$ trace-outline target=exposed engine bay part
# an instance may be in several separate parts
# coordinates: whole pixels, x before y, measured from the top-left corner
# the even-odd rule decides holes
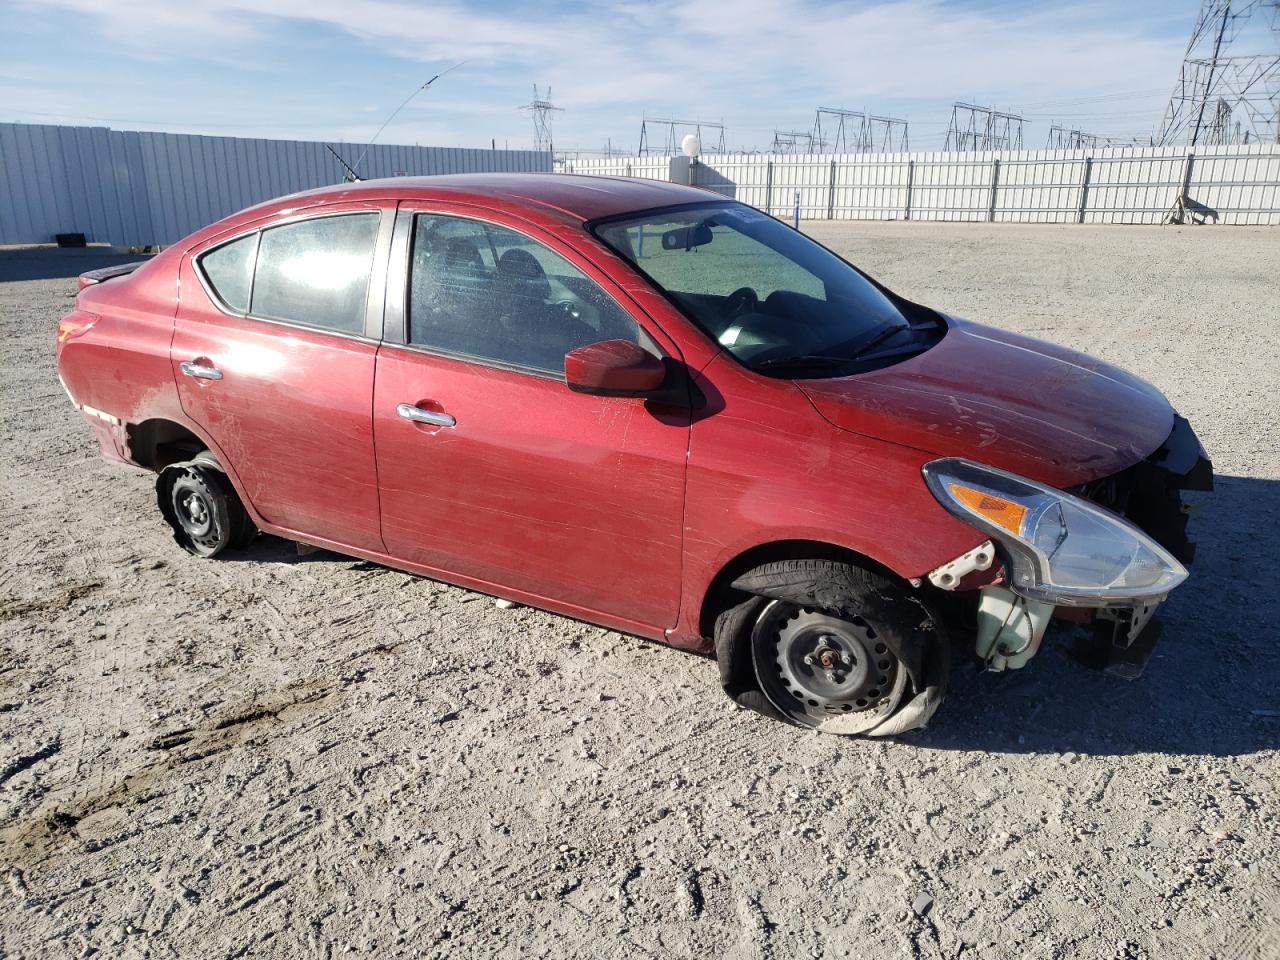
[[[210,558],[229,548],[244,547],[258,532],[221,466],[211,453],[203,451],[193,459],[168,465],[158,474],[156,482],[157,500],[162,514],[173,530],[175,541],[185,550],[199,557]]]
[[[975,652],[989,670],[998,672],[1008,669],[1018,669],[1026,665],[1038,651],[1054,609],[1053,605],[1026,598],[1004,587],[989,587],[980,591]]]
[[[989,540],[962,555],[930,572],[927,577],[933,585],[944,590],[954,590],[963,578],[971,572],[989,570],[995,558],[995,549],[993,543]]]
[[[1125,517],[1143,530],[1184,564],[1192,564],[1195,556],[1195,545],[1187,533],[1188,511],[1180,491],[1213,491],[1213,467],[1189,422],[1175,414],[1173,429],[1163,445],[1145,460],[1122,472],[1081,486],[1072,491]]]
[[[888,737],[925,725],[942,701],[948,676],[950,648],[942,624],[917,593],[886,576],[850,564],[823,560],[788,560],[762,565],[735,580],[732,588],[753,595],[717,617],[715,633],[716,650],[725,692],[741,705],[768,716],[829,733]]]
[[[1154,616],[1157,605],[1147,605],[1141,607],[1100,611],[1094,621],[1091,648],[1082,659],[1089,664],[1109,674],[1126,679],[1136,679],[1142,675],[1162,632],[1162,625]]]

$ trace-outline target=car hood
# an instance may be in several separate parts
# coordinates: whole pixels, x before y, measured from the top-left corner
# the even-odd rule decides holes
[[[842,429],[945,456],[958,456],[995,466],[1062,488],[1111,475],[1149,456],[1164,442],[1173,427],[1174,412],[1165,397],[1150,384],[1118,368],[1070,349],[949,316],[946,336],[925,352],[889,367],[848,377],[796,381],[822,416]]]

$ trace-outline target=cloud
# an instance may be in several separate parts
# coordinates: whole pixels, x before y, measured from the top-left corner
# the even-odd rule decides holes
[[[232,46],[259,55],[289,40],[299,23],[340,32],[385,55],[437,65],[468,59],[449,85],[455,98],[462,89],[473,108],[500,103],[505,115],[508,98],[534,81],[550,85],[567,114],[557,118],[558,127],[584,136],[637,127],[642,110],[732,118],[745,128],[807,123],[818,103],[879,108],[929,100],[937,111],[955,99],[977,98],[1000,105],[1101,91],[1164,86],[1174,75],[1184,41],[1180,34],[1150,33],[1150,21],[1136,14],[1128,24],[1111,4],[973,6],[930,0],[863,2],[812,0],[652,0],[644,4],[607,4],[592,0],[567,7],[511,3],[505,10],[457,3],[411,3],[398,0],[210,0],[180,7],[158,0],[35,0],[29,6],[63,8],[87,18],[115,44],[142,57],[198,58]]]

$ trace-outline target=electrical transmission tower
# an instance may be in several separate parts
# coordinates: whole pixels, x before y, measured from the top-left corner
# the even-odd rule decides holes
[[[1077,129],[1069,129],[1055,123],[1050,126],[1046,148],[1051,149],[1095,149],[1100,145],[1105,146],[1110,145],[1111,139]]]
[[[908,148],[908,124],[906,120],[889,117],[871,115],[867,116],[867,149],[872,152],[906,152]]]
[[[656,118],[642,117],[638,155],[647,155],[656,148],[652,142],[654,138],[649,129],[654,126],[661,135],[660,151],[668,156],[680,153],[680,143],[683,138],[681,131],[694,132],[706,152],[720,154],[726,153],[724,124],[697,120],[691,121],[666,118]],[[703,135],[703,128],[716,133],[717,139],[714,145],[708,144]]]
[[[956,102],[953,107],[944,147],[948,151],[983,150],[1021,150],[1023,146],[1023,124],[1029,122],[1020,116],[966,103]]]
[[[819,153],[860,153],[868,151],[866,113],[838,108],[820,107],[816,111],[811,143]]]
[[[1280,0],[1204,0],[1185,53],[1178,80],[1158,131],[1152,140],[1156,145],[1246,143],[1260,141],[1280,144]]]
[[[528,111],[532,116],[535,134],[535,150],[554,153],[552,130],[552,113],[557,112],[563,112],[563,108],[557,107],[551,100],[551,90],[548,86],[545,96],[540,96],[535,83],[533,100],[528,104],[521,106],[521,110]]]
[[[775,134],[770,152],[776,154],[791,155],[810,154],[820,151],[814,151],[814,134],[804,131],[784,131],[775,129]]]

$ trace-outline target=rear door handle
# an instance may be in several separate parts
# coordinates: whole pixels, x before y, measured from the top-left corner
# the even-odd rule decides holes
[[[416,422],[445,427],[455,427],[456,419],[451,415],[447,413],[423,409],[419,406],[402,402],[396,408],[398,416]]]
[[[194,361],[180,362],[180,368],[183,374],[196,378],[211,380],[221,380],[223,376],[222,372],[215,367],[202,364]]]

